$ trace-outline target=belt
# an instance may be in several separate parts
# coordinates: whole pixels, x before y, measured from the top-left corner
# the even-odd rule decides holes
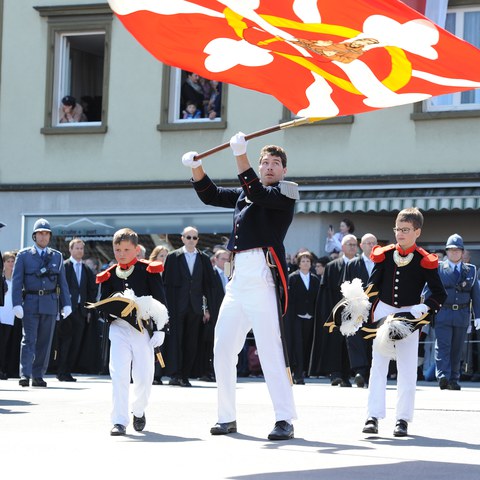
[[[27,294],[30,294],[35,295],[42,296],[54,293],[56,292],[56,289],[51,289],[49,290],[34,290],[36,291],[31,290],[27,290],[23,293]]]
[[[453,310],[457,310],[469,307],[470,305],[470,303],[465,303],[463,304],[443,304],[443,307],[447,307]]]

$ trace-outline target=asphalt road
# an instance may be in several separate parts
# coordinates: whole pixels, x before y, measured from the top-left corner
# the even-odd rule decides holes
[[[266,438],[275,423],[266,385],[262,379],[239,379],[237,393],[237,413],[238,433],[227,436],[211,436],[209,430],[216,420],[216,384],[192,381],[193,388],[154,386],[147,414],[147,425],[144,432],[136,433],[130,424],[124,437],[110,437],[111,386],[109,377],[80,375],[76,383],[60,383],[53,377],[46,377],[48,388],[21,388],[16,378],[0,382],[0,479],[44,478],[73,480],[122,479],[277,479],[326,479],[333,480],[412,479],[459,480],[480,478],[480,383],[463,382],[461,391],[440,391],[436,384],[420,382],[417,388],[415,420],[409,426],[410,437],[393,438],[396,386],[390,382],[387,393],[388,417],[381,421],[379,434],[369,437],[361,433],[364,421],[367,396],[367,389],[331,387],[325,379],[307,380],[307,386],[293,386],[299,418],[295,423],[295,440],[271,443]]]

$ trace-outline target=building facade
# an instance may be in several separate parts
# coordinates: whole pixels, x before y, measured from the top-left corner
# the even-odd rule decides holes
[[[197,106],[201,118],[186,118],[187,98],[184,88],[190,73],[159,63],[134,40],[112,13],[107,3],[88,0],[0,0],[0,202],[3,222],[7,224],[0,236],[1,251],[19,248],[29,243],[33,222],[40,216],[48,218],[58,240],[79,236],[88,241],[108,242],[114,230],[128,225],[154,242],[165,235],[177,236],[186,225],[194,225],[204,234],[228,235],[231,228],[231,212],[202,205],[189,185],[189,172],[181,163],[181,154],[192,149],[201,152],[228,141],[236,131],[253,132],[291,119],[291,115],[275,98],[231,85],[224,85],[200,79],[210,101]],[[299,183],[301,195],[286,243],[288,253],[304,247],[322,256],[327,228],[347,217],[354,221],[358,237],[369,231],[386,243],[393,241],[392,227],[396,213],[404,207],[417,206],[426,214],[421,244],[430,249],[440,249],[452,232],[461,234],[476,263],[480,263],[480,176],[478,164],[480,145],[480,91],[438,97],[427,102],[334,119],[281,131],[249,141],[249,153],[252,160],[263,145],[273,143],[283,146],[289,155],[288,178]],[[480,47],[480,0],[450,0],[446,28]],[[236,170],[231,153],[227,149],[204,159],[208,174],[221,184],[236,185]],[[74,124],[66,120],[61,101],[66,96],[74,97],[85,115]]]

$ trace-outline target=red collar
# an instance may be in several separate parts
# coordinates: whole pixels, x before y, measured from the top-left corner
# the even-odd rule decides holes
[[[136,258],[134,258],[131,262],[127,264],[123,264],[119,263],[120,268],[124,270],[128,269],[128,268],[137,263],[138,259]]]
[[[410,253],[414,252],[417,246],[414,243],[412,246],[405,250],[397,244],[396,245],[395,247],[401,256],[405,256],[409,254]]]

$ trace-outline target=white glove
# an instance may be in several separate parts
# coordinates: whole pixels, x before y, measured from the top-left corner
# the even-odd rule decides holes
[[[158,331],[154,331],[152,336],[149,341],[150,345],[154,348],[159,347],[163,344],[165,337],[165,332]]]
[[[411,314],[417,319],[421,317],[424,314],[428,312],[429,308],[427,305],[422,303],[423,304],[418,304],[411,307]]]
[[[16,318],[22,319],[24,316],[24,311],[22,306],[18,305],[13,307],[13,312]]]
[[[474,325],[476,330],[480,330],[480,318],[476,318],[475,320],[474,318]]]
[[[198,152],[192,151],[185,153],[182,157],[182,161],[183,165],[187,167],[196,168],[202,165],[202,163],[201,159],[197,160],[194,159],[197,154],[198,156]]]
[[[69,316],[72,312],[72,307],[70,306],[64,306],[62,310],[62,317],[65,318]]]
[[[240,132],[231,137],[230,141],[230,145],[233,152],[235,156],[239,156],[245,154],[247,150],[247,143],[248,143],[245,139],[245,134],[242,132]]]

